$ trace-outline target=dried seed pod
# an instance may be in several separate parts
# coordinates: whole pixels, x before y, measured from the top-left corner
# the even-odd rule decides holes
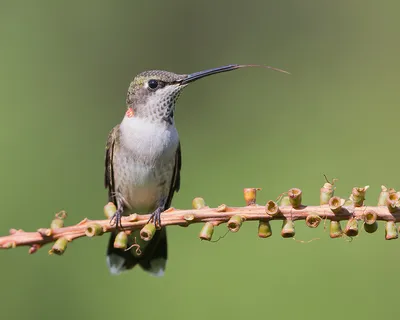
[[[333,197],[335,189],[334,185],[335,179],[334,179],[332,183],[327,180],[327,181],[320,190],[320,205],[324,205],[329,203],[329,200]]]
[[[53,248],[49,251],[49,255],[50,254],[62,255],[65,251],[67,247],[68,243],[68,240],[64,237],[58,239],[57,240],[52,247]]]
[[[329,201],[329,206],[332,212],[336,214],[341,212],[342,208],[345,202],[345,200],[340,198],[336,196],[334,197],[332,197]]]
[[[243,190],[244,196],[244,198],[247,206],[254,205],[256,204],[256,193],[262,189],[260,188],[246,188]]]
[[[368,210],[364,215],[364,230],[368,233],[372,233],[376,231],[378,229],[377,216],[376,212],[371,210]]]
[[[347,223],[344,232],[345,234],[350,237],[353,237],[358,235],[358,221],[354,218],[350,218]]]
[[[369,187],[370,186],[366,186],[364,187],[354,187],[352,190],[352,192],[350,197],[355,207],[359,207],[363,206],[366,192]]]
[[[369,225],[376,223],[377,219],[377,213],[375,211],[369,210],[364,214],[364,222]]]
[[[117,210],[117,209],[114,203],[110,202],[108,204],[104,206],[104,212],[105,216],[109,219],[111,219]]]
[[[379,195],[378,202],[377,206],[385,206],[387,202],[386,202],[389,195],[388,188],[387,190],[386,186],[382,185],[381,187],[381,191]]]
[[[227,224],[228,228],[231,232],[238,232],[242,224],[243,220],[243,218],[239,215],[233,215],[229,220]]]
[[[205,207],[206,206],[205,201],[204,199],[200,197],[197,197],[193,199],[192,204],[193,209],[201,209]]]
[[[146,241],[150,241],[152,239],[156,232],[156,226],[152,223],[148,223],[141,229],[140,233],[140,237],[144,240]]]
[[[201,240],[205,240],[209,241],[213,238],[212,237],[214,230],[214,224],[210,222],[206,222],[202,228],[200,232],[199,237]]]
[[[398,237],[398,229],[394,221],[387,221],[385,225],[385,238],[386,240],[390,240],[397,239]]]
[[[386,203],[388,208],[389,212],[393,213],[398,210],[400,204],[399,197],[398,193],[389,193]]]
[[[52,220],[50,227],[51,229],[55,229],[62,228],[64,225],[64,220],[59,218],[56,218]]]
[[[289,238],[294,237],[295,233],[295,231],[294,222],[290,219],[284,219],[283,222],[282,226],[281,235],[283,238]]]
[[[306,218],[306,225],[311,228],[317,228],[322,220],[321,217],[316,214],[309,214]]]
[[[104,233],[103,229],[101,225],[96,223],[90,223],[86,228],[85,233],[87,237],[99,236],[103,234]]]
[[[291,203],[288,195],[283,196],[280,200],[280,206],[291,206]]]
[[[120,231],[116,236],[113,244],[114,248],[122,249],[126,249],[128,244],[128,234],[124,231]]]
[[[258,232],[258,236],[261,238],[267,238],[271,236],[272,234],[272,230],[269,221],[259,221]]]
[[[293,208],[298,208],[302,205],[301,200],[302,202],[302,192],[300,189],[296,188],[293,188],[288,191],[289,201]]]
[[[277,216],[280,212],[279,207],[277,203],[271,200],[269,201],[268,201],[265,207],[265,211],[268,215],[273,216]]]
[[[330,223],[330,237],[333,238],[337,238],[342,237],[343,232],[341,226],[340,221],[335,221],[331,220]]]

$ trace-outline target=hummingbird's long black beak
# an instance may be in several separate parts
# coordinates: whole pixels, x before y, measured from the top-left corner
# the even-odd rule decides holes
[[[179,83],[182,85],[184,85],[202,78],[211,75],[219,73],[226,72],[238,69],[240,65],[229,65],[215,68],[197,72],[190,74]]]
[[[230,65],[224,66],[206,70],[193,73],[188,75],[180,81],[179,80],[180,85],[185,85],[191,82],[195,81],[204,77],[219,73],[226,72],[246,67],[263,67],[271,69],[277,71],[285,73],[290,74],[289,72],[279,69],[268,66],[258,65],[246,65],[232,64]]]

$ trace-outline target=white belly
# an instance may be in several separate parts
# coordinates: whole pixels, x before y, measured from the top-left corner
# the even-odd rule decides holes
[[[131,212],[146,213],[154,211],[167,198],[169,193],[175,165],[175,157],[177,148],[179,144],[179,138],[176,130],[174,126],[167,126],[163,124],[152,123],[145,120],[132,118],[125,118],[120,127],[121,132],[120,139],[121,144],[119,150],[114,159],[114,171],[115,189],[123,199],[125,204]]]

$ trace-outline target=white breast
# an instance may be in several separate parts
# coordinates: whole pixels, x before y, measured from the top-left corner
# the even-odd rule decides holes
[[[132,210],[136,212],[148,212],[153,210],[159,205],[159,201],[168,196],[171,181],[174,169],[176,152],[179,142],[178,134],[175,127],[171,125],[160,123],[154,123],[144,119],[132,118],[125,117],[120,126],[120,141],[121,143],[117,157],[114,161],[114,172],[116,189],[124,199],[126,205]]]
[[[121,139],[121,146],[148,162],[152,162],[160,159],[174,157],[176,149],[179,143],[179,137],[175,126],[157,122],[152,122],[148,120],[133,117],[131,118],[125,117],[120,125]]]

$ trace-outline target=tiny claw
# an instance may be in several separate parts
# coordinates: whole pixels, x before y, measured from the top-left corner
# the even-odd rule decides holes
[[[118,200],[117,202],[117,206],[118,208],[112,215],[109,222],[111,226],[115,226],[116,228],[117,229],[124,230],[123,226],[122,225],[122,216],[124,212],[124,208],[123,204],[121,200]],[[114,207],[115,209],[115,204]]]
[[[147,223],[149,223],[153,222],[156,228],[157,229],[161,229],[161,218],[162,208],[160,207],[158,207],[151,215]]]
[[[123,226],[122,225],[122,215],[118,209],[112,216],[109,223],[110,223],[111,226],[116,226],[116,228],[118,228],[122,230],[124,230]]]

